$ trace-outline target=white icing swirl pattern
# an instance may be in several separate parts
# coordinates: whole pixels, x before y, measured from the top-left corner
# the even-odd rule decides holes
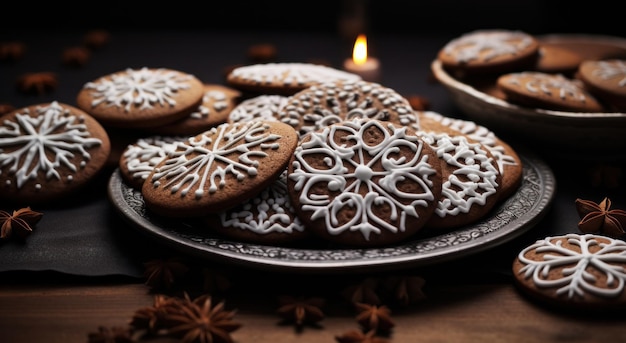
[[[443,180],[442,189],[442,197],[438,202],[435,214],[442,218],[447,216],[468,213],[474,205],[482,206],[486,204],[488,197],[496,195],[499,186],[497,180],[499,172],[493,164],[493,160],[482,147],[480,143],[472,143],[462,136],[456,136],[452,137],[444,133],[418,132],[418,135],[435,150],[439,158],[447,164],[448,168],[454,168],[448,178]]]
[[[296,214],[287,192],[287,172],[285,170],[280,177],[258,195],[233,209],[219,213],[222,227],[240,229],[263,235],[273,233],[287,233],[302,232],[306,229]]]
[[[145,181],[154,168],[171,152],[176,149],[176,143],[188,138],[180,137],[154,136],[152,137],[140,138],[135,143],[128,146],[122,155],[126,162],[126,167],[132,177],[140,180]]]
[[[228,97],[225,92],[218,90],[210,90],[205,92],[203,96],[202,103],[197,110],[191,113],[190,117],[194,119],[207,119],[213,110],[217,113],[224,111],[229,106],[228,101]],[[212,104],[212,108],[208,106],[208,104]]]
[[[195,186],[194,196],[198,199],[205,195],[206,191],[211,194],[226,186],[226,175],[230,174],[240,181],[248,177],[257,175],[258,159],[267,157],[266,149],[278,149],[280,136],[269,131],[269,125],[261,121],[244,123],[222,124],[185,141],[176,143],[176,150],[169,153],[167,158],[160,167],[156,167],[150,180],[155,188],[160,187],[164,180],[164,188],[169,188],[172,194],[180,192],[180,196],[185,197]]]
[[[323,219],[329,234],[338,235],[347,230],[360,232],[367,241],[372,233],[380,234],[382,230],[394,233],[406,231],[407,216],[418,218],[417,206],[427,207],[435,200],[432,192],[433,182],[430,178],[437,173],[428,159],[428,155],[422,154],[423,142],[418,137],[407,134],[406,127],[399,128],[390,123],[384,123],[376,120],[354,119],[313,132],[296,149],[293,168],[288,177],[295,182],[294,187],[298,194],[302,210],[311,212],[310,220]],[[409,193],[398,185],[403,182],[411,182],[419,191]],[[376,208],[386,207],[390,209],[387,218],[381,218],[376,213]],[[343,221],[338,218],[343,211],[353,211],[351,217]],[[372,145],[368,144],[370,135],[381,141]],[[412,153],[400,155],[400,151]]]
[[[75,173],[80,169],[84,168],[92,156],[87,150],[102,144],[100,139],[92,137],[82,117],[72,114],[69,109],[54,101],[48,105],[37,107],[33,114],[28,107],[22,112],[16,114],[15,121],[5,120],[0,130],[0,173],[15,174],[15,186],[19,189],[28,181],[37,178],[39,174],[44,174],[47,179],[53,178],[61,180],[60,168],[68,169],[71,174],[65,176],[67,181],[72,181],[74,177],[71,173]],[[82,160],[76,164],[72,160],[77,156],[81,156]],[[38,189],[42,186],[38,184],[34,186]]]
[[[546,74],[535,72],[521,72],[510,74],[508,81],[509,84],[526,89],[528,92],[537,94],[538,93],[553,97],[557,97],[561,99],[565,99],[570,98],[575,101],[585,103],[587,99],[582,88],[570,80],[559,74]]]
[[[556,288],[556,294],[566,296],[567,298],[582,297],[586,294],[590,294],[604,298],[614,298],[620,296],[624,291],[624,285],[626,281],[626,243],[623,241],[591,234],[580,235],[574,234],[569,234],[564,236],[544,238],[522,250],[518,255],[519,261],[524,265],[519,271],[525,279],[532,278],[533,284],[542,289],[549,288]],[[533,250],[542,256],[540,260],[531,259],[525,256]],[[606,278],[606,287],[598,285],[598,278],[596,274]],[[548,280],[548,274],[554,270],[558,270],[558,278]],[[576,251],[562,245],[565,241],[577,247]]]
[[[608,61],[599,61],[595,64],[595,68],[592,73],[593,75],[605,80],[616,78],[622,78],[616,83],[621,87],[626,87],[626,61],[620,60],[610,60]]]
[[[263,85],[278,83],[289,85],[304,86],[314,83],[319,83],[340,80],[361,80],[359,75],[342,71],[337,69],[321,65],[304,63],[268,63],[266,64],[255,64],[236,68],[231,72],[231,76],[240,79]]]
[[[279,113],[286,104],[289,98],[281,95],[260,95],[243,101],[232,110],[229,115],[229,122],[246,122],[255,120],[278,121],[277,117]],[[291,120],[281,120],[284,122],[294,127]]]
[[[171,107],[176,105],[176,97],[181,90],[189,89],[191,85],[187,82],[192,79],[191,75],[186,74],[171,70],[163,69],[150,69],[145,67],[138,70],[126,69],[125,72],[114,74],[109,78],[102,78],[96,81],[86,83],[83,88],[91,90],[91,94],[93,98],[92,107],[100,106],[124,108],[125,112],[130,112],[132,108],[137,107],[141,110],[152,108],[156,105],[163,107],[167,105]]]
[[[522,50],[530,46],[533,42],[532,37],[522,32],[516,31],[475,31],[463,35],[450,41],[444,48],[444,53],[449,56],[454,56],[457,62],[465,63],[476,60],[489,61],[500,56],[511,55],[516,55]]]

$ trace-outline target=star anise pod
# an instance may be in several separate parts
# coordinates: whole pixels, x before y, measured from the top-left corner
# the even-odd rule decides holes
[[[24,55],[25,49],[25,44],[20,42],[11,41],[9,42],[0,42],[0,61],[15,61],[20,59]]]
[[[179,300],[178,299],[162,295],[155,295],[152,306],[141,308],[135,311],[129,323],[130,326],[137,330],[144,330],[150,334],[155,334],[164,327],[163,321],[165,316],[167,313],[167,307]]]
[[[88,334],[88,343],[127,343],[136,342],[132,336],[132,329],[128,327],[108,327],[100,326],[97,332],[93,332]]]
[[[69,47],[64,50],[62,56],[62,64],[73,67],[81,67],[85,65],[91,56],[91,51],[85,47],[79,46]]]
[[[32,73],[27,73],[23,74],[17,78],[17,87],[20,92],[26,93],[43,94],[51,91],[56,89],[58,85],[57,75],[52,72],[34,72]]]
[[[626,211],[617,209],[611,209],[611,201],[607,196],[598,204],[590,200],[576,199],[575,203],[577,211],[581,219],[578,224],[579,229],[585,233],[595,233],[604,234],[609,236],[618,238],[624,235],[626,226]]]
[[[357,330],[351,330],[341,335],[334,337],[338,343],[389,343],[389,340],[383,337],[377,336],[375,330],[371,330],[365,333]]]
[[[288,296],[281,296],[278,298],[279,306],[277,310],[277,314],[290,322],[294,322],[299,327],[305,324],[316,324],[324,318],[324,314],[322,310],[325,304],[325,299],[317,297],[309,297],[311,298]]]
[[[196,342],[199,343],[230,343],[234,342],[230,334],[240,328],[241,324],[234,321],[236,310],[226,311],[224,307],[224,302],[220,302],[214,305],[210,295],[204,295],[197,298],[192,301],[186,296],[184,300],[166,305],[167,313],[164,320],[168,328],[167,333],[173,336],[181,338],[181,342],[186,343]]]
[[[361,303],[355,303],[356,308],[359,312],[356,317],[356,321],[366,330],[371,330],[387,332],[396,325],[391,318],[391,309],[384,305],[373,305]]]
[[[379,281],[374,278],[366,278],[361,282],[357,284],[346,287],[343,291],[343,295],[349,302],[354,303],[381,304],[381,300],[376,291]]]
[[[83,37],[83,44],[87,47],[91,49],[99,49],[105,46],[110,40],[110,34],[108,31],[99,29],[100,30],[92,30],[86,33]]]
[[[385,282],[386,288],[391,290],[394,298],[400,305],[406,306],[424,300],[426,297],[423,291],[425,280],[419,276],[394,276],[386,279]]]
[[[188,271],[189,269],[181,258],[173,257],[169,258],[161,258],[153,259],[143,264],[145,268],[144,272],[145,284],[155,289],[161,289],[170,290],[176,283],[181,281]]]
[[[11,215],[7,211],[0,210],[0,239],[8,239],[14,234],[18,235],[21,238],[25,238],[32,233],[33,227],[39,222],[43,215],[42,213],[34,211],[29,207],[25,207],[14,211]]]

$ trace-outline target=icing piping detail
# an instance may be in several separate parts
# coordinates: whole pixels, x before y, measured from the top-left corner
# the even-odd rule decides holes
[[[609,61],[599,61],[594,64],[595,68],[592,72],[593,75],[605,80],[613,78],[622,78],[617,84],[621,87],[626,86],[626,62],[619,60],[613,60]]]
[[[286,104],[288,100],[288,97],[277,95],[261,95],[243,101],[232,110],[229,115],[229,120],[233,122],[245,122],[255,120],[278,121],[278,114]],[[280,121],[292,126],[297,125],[299,121],[295,118],[295,125],[293,120],[282,119]]]
[[[122,155],[126,160],[126,167],[134,179],[146,180],[152,171],[168,154],[176,149],[176,143],[187,138],[179,137],[169,137],[153,136],[155,137],[140,138],[135,143],[128,146]]]
[[[449,56],[454,56],[457,62],[467,63],[471,61],[482,59],[484,61],[489,61],[500,56],[509,55],[516,55],[522,50],[531,45],[533,41],[531,37],[525,33],[516,31],[506,32],[498,32],[478,31],[465,34],[457,38],[450,41],[444,48],[444,53]]]

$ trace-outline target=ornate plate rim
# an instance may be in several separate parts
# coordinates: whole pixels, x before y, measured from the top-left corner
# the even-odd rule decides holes
[[[339,272],[367,270],[368,272],[409,267],[425,266],[466,256],[503,244],[523,234],[535,225],[546,213],[554,199],[556,183],[552,170],[541,160],[533,156],[519,153],[523,166],[523,179],[519,189],[505,201],[487,218],[475,224],[450,233],[412,240],[395,246],[379,248],[327,249],[305,249],[237,242],[208,235],[201,237],[188,237],[174,231],[182,228],[164,227],[141,214],[129,203],[126,195],[131,194],[141,211],[145,211],[140,191],[134,190],[124,182],[118,169],[114,170],[109,180],[108,187],[109,200],[124,219],[142,232],[183,253],[204,259],[224,262],[258,269],[307,272]],[[496,227],[490,227],[493,222],[512,214],[508,210],[518,207],[525,202],[527,206],[518,216]],[[447,238],[454,240],[462,237],[458,241],[448,245],[442,245],[441,240]],[[430,246],[431,251],[419,252],[417,246]],[[535,194],[531,202],[522,201],[527,194]],[[289,258],[303,254],[312,259]],[[323,258],[325,254],[335,256],[330,259]],[[481,228],[488,230],[480,236]]]

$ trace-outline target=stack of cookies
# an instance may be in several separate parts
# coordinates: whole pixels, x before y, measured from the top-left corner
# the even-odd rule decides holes
[[[157,215],[170,218],[192,218],[207,231],[240,241],[279,245],[314,239],[339,246],[372,247],[392,245],[416,236],[447,232],[478,221],[516,190],[522,179],[522,162],[513,149],[487,129],[472,122],[449,118],[437,113],[414,110],[407,99],[392,89],[379,84],[362,80],[359,76],[324,66],[302,63],[267,63],[234,68],[227,77],[227,86],[220,86],[223,115],[209,127],[197,126],[191,131],[179,130],[207,99],[208,87],[184,72],[160,69],[127,70],[86,84],[78,97],[80,106],[112,128],[134,127],[153,134],[143,136],[126,145],[118,160],[120,174],[128,185],[142,192],[147,209]],[[128,92],[131,88],[120,85],[152,79],[144,92]],[[218,111],[213,106],[205,105],[210,116]],[[166,110],[178,113],[158,120]],[[219,85],[211,85],[214,93]]]
[[[473,31],[451,40],[438,52],[437,57],[444,69],[457,79],[491,95],[522,107],[571,112],[597,113],[604,112],[626,112],[626,56],[602,56],[598,59],[591,60],[573,50],[543,42],[531,34],[520,31],[493,29]]]

